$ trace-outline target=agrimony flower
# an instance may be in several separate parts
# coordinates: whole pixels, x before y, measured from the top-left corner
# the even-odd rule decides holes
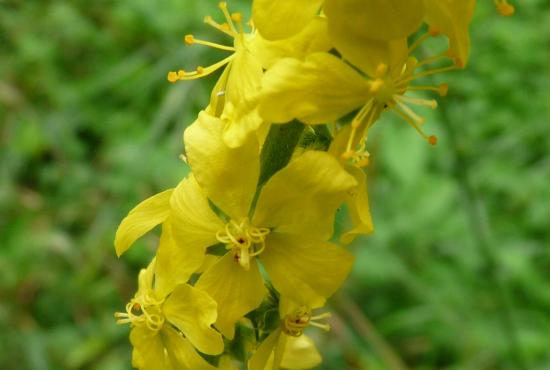
[[[160,370],[183,369],[212,370],[216,368],[204,360],[195,349],[207,354],[216,355],[223,351],[223,341],[220,334],[210,326],[216,321],[216,302],[204,292],[187,284],[180,284],[168,291],[163,287],[158,287],[155,278],[155,260],[145,269],[141,270],[138,280],[139,284],[138,290],[133,298],[126,306],[126,312],[114,314],[118,324],[131,324],[130,340],[134,348],[132,358],[132,365],[141,370]]]

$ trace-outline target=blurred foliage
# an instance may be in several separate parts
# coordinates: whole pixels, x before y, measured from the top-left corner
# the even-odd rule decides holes
[[[114,325],[113,312],[121,309],[134,290],[136,274],[155,250],[156,235],[147,236],[119,261],[111,245],[118,222],[138,201],[175,184],[187,171],[180,160],[182,131],[206,102],[214,79],[171,85],[166,82],[166,71],[181,67],[189,69],[218,59],[222,55],[199,47],[185,48],[180,37],[191,32],[218,37],[203,26],[202,15],[216,13],[214,1],[182,0],[133,0],[65,1],[5,0],[0,3],[0,369],[84,369],[118,370],[131,368],[127,328]],[[321,369],[392,369],[392,357],[409,369],[521,369],[550,369],[550,159],[550,88],[550,4],[545,0],[523,0],[513,18],[498,17],[489,0],[481,2],[472,28],[473,50],[469,69],[444,75],[452,90],[439,109],[429,115],[427,129],[441,137],[438,147],[429,147],[401,122],[385,118],[369,141],[373,162],[368,171],[376,233],[352,246],[358,262],[343,292],[333,300],[333,330],[328,334],[313,332],[326,359]],[[246,1],[231,1],[237,8],[246,9]]]

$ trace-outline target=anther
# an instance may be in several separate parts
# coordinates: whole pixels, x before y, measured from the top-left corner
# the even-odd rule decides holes
[[[242,22],[242,14],[237,12],[236,13],[232,13],[231,15],[231,19],[236,22],[238,23]]]
[[[434,26],[430,26],[428,32],[430,36],[435,37],[439,35],[440,35],[441,31],[435,27]]]
[[[388,66],[387,65],[383,63],[379,63],[377,67],[375,72],[375,76],[378,78],[381,78],[385,76],[388,70]]]
[[[436,145],[438,141],[437,136],[433,135],[429,135],[431,136],[428,136],[428,143],[433,146],[435,146]]]
[[[204,73],[204,67],[200,66],[196,67],[196,72],[199,76],[200,75]]]
[[[170,71],[167,76],[167,80],[171,83],[174,83],[178,81],[179,79],[178,73],[174,71]]]
[[[185,35],[184,40],[184,41],[187,45],[191,45],[194,44],[195,40],[194,41],[194,36],[191,34],[187,34],[189,35]]]

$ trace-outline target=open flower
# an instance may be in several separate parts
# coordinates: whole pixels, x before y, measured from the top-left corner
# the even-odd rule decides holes
[[[215,355],[219,354],[224,350],[223,341],[220,334],[210,326],[216,321],[216,302],[205,292],[186,284],[179,284],[169,291],[169,285],[157,286],[155,275],[155,259],[147,268],[142,270],[139,275],[139,285],[137,293],[127,305],[125,313],[116,313],[117,323],[122,324],[130,323],[132,329],[130,335],[130,340],[134,348],[132,359],[133,366],[141,370],[168,370],[175,369],[212,370],[217,369],[207,362],[196,352],[195,348],[206,354]]]
[[[299,304],[283,297],[280,299],[279,315],[280,313],[280,326],[267,336],[257,349],[250,359],[248,366],[248,370],[276,370],[280,367],[287,369],[309,369],[318,365],[322,359],[311,338],[304,334],[305,329],[309,327],[316,327],[326,331],[330,330],[330,326],[322,321],[332,316],[329,312],[322,313],[317,315],[313,314],[313,309],[318,307],[312,307],[307,304]]]
[[[248,135],[252,134],[266,123],[258,116],[256,108],[256,101],[252,98],[259,89],[263,71],[262,67],[267,68],[280,58],[290,56],[298,58],[303,57],[312,51],[328,51],[331,45],[328,39],[326,20],[319,17],[312,19],[302,31],[288,39],[276,41],[267,40],[257,33],[253,21],[245,26],[241,13],[230,13],[226,2],[222,1],[218,5],[225,18],[225,23],[218,23],[210,16],[205,17],[205,23],[233,39],[232,45],[224,45],[197,38],[190,34],[185,36],[184,40],[187,45],[201,45],[229,52],[229,56],[210,66],[205,67],[199,66],[193,71],[178,70],[169,72],[167,77],[170,82],[198,79],[209,75],[220,69],[225,68],[211,95],[210,105],[206,110],[211,114],[221,118],[225,123],[224,127],[223,138],[226,144],[233,147],[241,145]],[[275,22],[279,25],[287,21],[282,18]]]
[[[265,183],[257,199],[256,206],[252,206],[259,174],[259,148],[256,140],[249,140],[238,148],[229,148],[221,139],[223,124],[220,119],[201,111],[198,120],[185,131],[186,151],[194,176],[186,179],[176,188],[171,199],[173,228],[175,240],[185,241],[186,248],[204,254],[206,248],[217,243],[223,244],[227,252],[199,278],[196,286],[208,292],[218,303],[220,310],[216,326],[226,337],[233,338],[235,322],[247,313],[259,306],[266,293],[258,262],[262,264],[276,289],[284,295],[296,300],[306,298],[310,301],[321,302],[339,287],[349,272],[353,259],[349,252],[326,241],[332,236],[335,211],[342,202],[347,191],[356,185],[355,179],[344,171],[336,159],[324,152],[306,152],[294,160]],[[210,200],[220,212],[214,213],[209,204]]]

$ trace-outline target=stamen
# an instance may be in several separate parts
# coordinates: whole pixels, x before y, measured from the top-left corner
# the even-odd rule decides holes
[[[162,328],[165,320],[161,310],[161,306],[164,300],[158,300],[147,294],[143,296],[140,296],[139,300],[136,298],[132,299],[125,307],[126,311],[125,313],[118,312],[114,314],[117,324],[125,324],[129,323],[133,326],[140,326],[144,325],[152,331],[157,331]]]
[[[437,101],[433,99],[425,99],[417,98],[401,95],[394,95],[394,100],[421,106],[429,107],[429,108],[433,109],[437,108]]]
[[[237,50],[233,47],[215,43],[204,40],[198,39],[196,39],[193,35],[189,34],[184,37],[184,42],[188,45],[198,44],[226,51],[234,51]]]
[[[437,143],[437,139],[435,136],[431,135],[430,136],[426,135],[417,123],[409,116],[401,110],[399,108],[395,108],[391,111],[393,111],[406,121],[406,122],[418,132],[422,138],[426,140],[429,144],[434,145]]]
[[[410,54],[416,50],[420,45],[428,39],[433,36],[429,31],[421,36],[416,40],[413,43],[409,48],[408,50],[409,54]]]
[[[412,76],[402,81],[409,81],[428,76],[432,75],[449,71],[455,70],[459,68],[460,67],[455,64],[450,66],[438,68],[433,69],[424,71]]]
[[[401,100],[399,96],[394,96],[394,99],[397,104],[407,116],[411,118],[416,124],[422,124],[425,122],[425,118],[422,117],[417,114],[404,103]],[[395,111],[399,108],[394,107]]]
[[[191,72],[186,72],[182,70],[178,71],[177,73],[172,71],[167,74],[168,81],[172,82],[176,82],[182,80],[192,80],[200,78],[211,74],[227,64],[234,58],[234,53],[224,59],[210,66],[206,67],[197,67],[195,71]]]
[[[414,91],[432,91],[436,92],[441,96],[443,97],[447,95],[448,91],[448,84],[444,83],[443,83],[438,86],[421,85],[417,86],[410,86],[407,90]]]
[[[307,307],[301,307],[294,312],[294,313],[286,315],[283,321],[282,325],[284,333],[290,336],[298,337],[302,335],[305,329],[310,325],[327,331],[330,330],[330,325],[325,323],[320,323],[316,321],[330,318],[331,314],[327,312],[316,316],[311,316],[311,309]]]
[[[233,251],[235,259],[247,272],[250,267],[250,258],[257,256],[263,252],[265,248],[265,238],[271,231],[267,228],[258,228],[250,225],[247,217],[245,218],[239,223],[233,220],[232,220],[226,224],[223,230],[219,230],[216,234],[217,240],[226,245],[226,249]]]
[[[416,68],[423,67],[421,66],[427,65],[433,63],[442,59],[450,58],[450,57],[447,52],[427,58],[417,63]]]
[[[495,4],[498,11],[502,16],[512,16],[515,12],[515,7],[507,2],[507,0],[495,0]]]
[[[231,30],[232,31],[236,34],[238,33],[236,28],[231,17],[231,16],[228,11],[227,2],[223,1],[219,3],[218,6],[222,11],[227,22]]]
[[[234,37],[236,36],[236,33],[232,32],[228,24],[227,23],[221,24],[215,22],[211,16],[205,16],[204,19],[204,23],[205,23],[229,36]]]

